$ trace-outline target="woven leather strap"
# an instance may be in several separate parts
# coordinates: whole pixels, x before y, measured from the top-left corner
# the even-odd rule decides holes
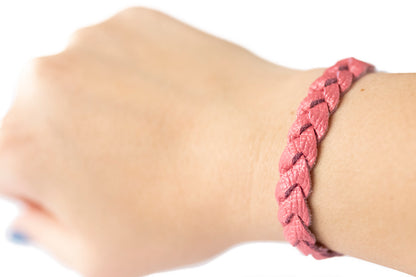
[[[317,157],[318,143],[322,141],[328,129],[329,116],[336,111],[341,98],[349,89],[353,82],[365,74],[375,70],[374,66],[351,57],[339,61],[331,67],[325,70],[322,76],[314,81],[309,88],[308,94],[302,101],[297,109],[296,118],[289,131],[287,145],[280,158],[279,166],[280,178],[276,187],[275,196],[279,206],[278,213],[278,218],[283,227],[285,239],[295,246],[305,255],[311,254],[315,259],[321,259],[343,255],[327,248],[316,240],[316,238],[309,228],[312,222],[311,215],[307,200],[312,188],[310,173],[316,162]]]

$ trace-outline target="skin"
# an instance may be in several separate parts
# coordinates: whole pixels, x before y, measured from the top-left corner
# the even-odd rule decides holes
[[[238,243],[259,240],[284,240],[281,226],[277,219],[277,203],[273,195],[279,177],[278,162],[285,146],[287,133],[295,117],[296,108],[305,96],[309,85],[324,72],[324,67],[304,71],[285,68],[261,59],[243,48],[195,29],[163,13],[145,8],[129,8],[100,23],[75,32],[64,51],[55,55],[38,58],[27,64],[22,72],[14,102],[3,120],[0,132],[0,192],[6,197],[20,200],[26,208],[13,224],[13,229],[26,233],[34,244],[52,254],[63,264],[88,277],[139,276],[193,264],[213,257]],[[312,172],[313,192],[309,199],[313,217],[312,230],[320,241],[335,251],[397,269],[410,274],[416,274],[416,220],[415,216],[416,172],[414,168],[416,154],[415,74],[372,73],[357,81],[344,97],[337,111],[330,119],[330,129],[319,149],[318,161]]]

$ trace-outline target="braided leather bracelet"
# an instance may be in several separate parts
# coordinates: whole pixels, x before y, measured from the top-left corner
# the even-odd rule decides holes
[[[278,219],[282,225],[285,239],[295,246],[305,255],[311,254],[317,260],[344,255],[327,248],[316,240],[316,238],[309,228],[311,224],[311,215],[307,200],[311,192],[311,181],[310,172],[316,163],[318,143],[324,138],[328,128],[329,115],[336,111],[341,97],[348,91],[352,83],[367,73],[375,71],[374,66],[351,57],[339,61],[331,67],[325,70],[322,76],[315,80],[311,85],[307,95],[302,101],[297,109],[296,118],[289,131],[287,145],[280,158],[279,166],[280,178],[276,187],[275,196],[279,206],[278,213]]]

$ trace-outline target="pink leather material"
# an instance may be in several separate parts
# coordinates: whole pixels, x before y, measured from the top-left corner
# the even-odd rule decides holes
[[[312,224],[311,215],[307,200],[312,190],[310,172],[316,164],[318,144],[326,135],[328,128],[329,116],[336,111],[341,98],[351,87],[352,83],[367,73],[376,71],[374,66],[351,57],[339,61],[331,67],[325,70],[322,76],[318,78],[311,84],[307,95],[300,104],[297,110],[296,119],[289,130],[287,144],[280,158],[279,167],[280,177],[276,187],[275,196],[279,206],[278,213],[278,219],[282,225],[285,239],[295,246],[305,255],[311,254],[317,260],[344,255],[329,249],[319,242],[309,228]]]

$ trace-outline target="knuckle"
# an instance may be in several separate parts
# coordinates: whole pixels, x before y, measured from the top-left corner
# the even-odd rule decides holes
[[[140,6],[126,8],[118,12],[109,18],[101,22],[89,26],[83,27],[73,32],[69,37],[67,41],[67,49],[76,48],[87,48],[94,47],[97,45],[101,46],[112,42],[111,38],[115,31],[122,32],[126,25],[141,25],[148,28],[147,23],[159,20],[163,20],[163,18],[167,18],[167,15],[157,10]]]
[[[15,117],[9,112],[2,120],[1,125],[1,135],[0,137],[1,143],[0,145],[2,150],[5,149],[9,149],[11,145],[11,142],[15,141],[14,137],[16,136],[14,131],[12,130],[16,130],[17,122]]]
[[[72,46],[76,46],[83,43],[91,41],[94,37],[96,33],[98,28],[95,26],[88,26],[79,29],[73,32],[69,37],[68,41],[68,45],[69,49]]]
[[[77,49],[91,49],[92,51],[96,51],[106,45],[112,43],[113,39],[114,33],[119,31],[113,23],[109,18],[108,20],[92,25],[80,28],[81,29],[76,30],[70,34],[67,41],[66,50]]]
[[[9,172],[8,174],[14,173],[13,175],[17,174],[22,175],[26,172],[27,167],[28,167],[26,162],[29,161],[34,162],[36,158],[36,154],[34,150],[38,149],[39,139],[37,134],[29,127],[25,124],[21,122],[15,121],[2,130],[0,137],[0,146],[1,160],[0,164],[4,165],[4,161],[7,164],[13,163],[13,172]]]
[[[125,9],[119,12],[118,15],[123,16],[136,16],[140,15],[145,16],[153,16],[159,14],[160,12],[154,9],[149,8],[141,6],[134,6]]]
[[[151,20],[157,18],[162,18],[166,16],[165,14],[157,10],[141,6],[133,6],[135,7],[130,7],[123,10],[117,13],[113,18],[115,19],[119,19],[119,18],[123,19],[134,20]]]
[[[5,132],[3,131],[7,131],[14,126],[15,126],[16,122],[16,118],[14,110],[10,109],[2,119],[1,124],[2,135]]]
[[[29,61],[24,65],[19,77],[17,89],[18,95],[23,94],[29,98],[25,97],[25,99],[31,98],[30,95],[37,95],[40,93],[44,93],[51,88],[59,88],[61,83],[68,77],[64,77],[69,74],[70,64],[67,58],[63,57],[67,54],[61,53],[49,56],[38,57]]]
[[[42,72],[46,69],[47,65],[46,66],[46,61],[45,59],[41,57],[36,57],[38,58],[31,59],[30,61],[26,62],[24,66],[23,67],[23,77],[34,77],[34,75],[38,75],[42,76]]]
[[[35,134],[31,127],[30,122],[26,122],[22,119],[22,115],[15,111],[11,110],[5,116],[2,121],[1,132],[1,149],[11,149],[21,145],[28,145],[35,141]]]
[[[64,73],[62,67],[62,62],[59,54],[52,56],[37,57],[26,62],[20,74],[17,86],[17,93],[9,109],[2,119],[0,135],[1,141],[1,148],[6,149],[14,149],[19,148],[25,145],[29,147],[38,141],[39,133],[43,118],[44,110],[39,108],[38,104],[46,99],[50,103],[54,98],[48,97],[54,94],[61,96],[64,91],[62,81]],[[54,92],[59,90],[59,94]]]
[[[38,57],[31,60],[26,63],[23,68],[23,73],[21,77],[24,78],[28,78],[36,80],[42,79],[48,76],[54,71],[57,69],[58,61],[59,58],[58,55],[53,55],[55,56],[50,56]]]

